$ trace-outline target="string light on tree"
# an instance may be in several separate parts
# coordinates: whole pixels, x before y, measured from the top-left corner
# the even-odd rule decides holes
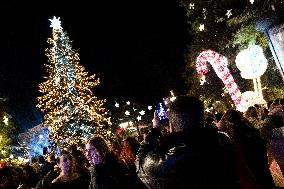
[[[143,110],[142,110],[138,113],[141,115],[145,115],[145,111]]]
[[[253,4],[254,2],[254,0],[250,0],[250,3]]]
[[[204,31],[205,27],[204,24],[200,24],[199,29],[199,31]]]
[[[228,19],[232,14],[232,9],[228,10],[227,11],[226,15]]]
[[[206,18],[206,11],[207,13],[206,8],[203,8],[203,12],[202,10],[204,17],[205,20]]]
[[[206,83],[206,79],[205,75],[202,75],[200,78],[200,85],[204,85]]]
[[[194,9],[194,3],[190,3],[189,7],[190,9]]]
[[[116,102],[115,105],[115,107],[119,108],[117,107],[119,107],[119,103]]]
[[[5,115],[3,118],[3,120],[4,124],[8,126],[8,124],[9,118]]]
[[[129,116],[130,115],[130,111],[126,110],[128,111],[125,111],[125,115]]]
[[[171,95],[170,100],[170,101],[174,101],[176,98],[175,94],[174,93],[172,89],[170,92]]]

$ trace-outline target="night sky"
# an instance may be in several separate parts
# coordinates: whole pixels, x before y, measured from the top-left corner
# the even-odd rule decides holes
[[[169,1],[156,0],[112,1],[85,2],[77,1],[77,4],[66,1],[46,1],[34,4],[12,0],[6,3],[0,2],[1,28],[1,51],[0,94],[9,97],[9,105],[12,113],[18,123],[25,129],[40,122],[40,118],[35,107],[36,97],[40,95],[38,91],[38,85],[43,81],[43,77],[47,75],[43,65],[48,62],[43,50],[48,47],[47,38],[51,36],[52,29],[49,27],[50,23],[48,19],[57,16],[61,17],[62,26],[73,42],[73,48],[78,49],[81,59],[80,63],[84,66],[89,73],[94,73],[101,79],[101,84],[94,89],[94,94],[100,98],[112,99],[117,98],[124,98],[143,103],[154,103],[169,95],[169,91],[173,90],[176,94],[185,94],[186,90],[181,75],[184,68],[184,55],[189,37],[187,33],[185,15],[182,9],[175,0]]]

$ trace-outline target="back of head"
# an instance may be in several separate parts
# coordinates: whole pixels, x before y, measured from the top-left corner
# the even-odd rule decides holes
[[[44,157],[41,155],[39,156],[38,157],[38,161],[40,164],[44,164],[46,162]]]
[[[178,132],[188,130],[197,127],[203,127],[204,125],[204,106],[203,104],[198,98],[190,96],[177,96],[175,100],[174,101],[169,103],[169,121],[173,124],[174,128],[175,131]]]
[[[257,109],[255,106],[250,106],[244,114],[246,118],[251,118],[249,117],[258,118],[258,114]]]
[[[230,123],[236,123],[242,121],[242,117],[243,118],[240,112],[236,110],[232,109],[229,109],[224,115],[224,119],[225,119]]]
[[[139,148],[139,142],[133,137],[127,137],[123,142],[123,148],[130,148],[128,149],[132,151],[131,152],[135,154],[138,150]]]
[[[73,144],[69,146],[68,149],[69,152],[74,153],[77,151],[77,148],[76,144]]]

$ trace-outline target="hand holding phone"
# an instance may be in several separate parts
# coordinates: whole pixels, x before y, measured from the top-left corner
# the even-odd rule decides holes
[[[153,123],[153,128],[159,128],[160,126],[160,121],[157,110],[155,110],[154,115],[154,117],[152,121]]]

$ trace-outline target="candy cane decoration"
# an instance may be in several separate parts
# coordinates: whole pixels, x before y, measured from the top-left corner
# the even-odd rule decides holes
[[[221,55],[214,51],[210,50],[206,50],[199,54],[199,55],[196,60],[196,69],[198,74],[202,77],[207,73],[208,73],[208,69],[206,63],[207,61],[211,64],[217,75],[223,82],[227,88],[230,95],[233,101],[237,108],[238,109],[240,110],[241,108],[242,95],[237,85],[234,80],[234,79],[229,70],[227,66],[228,66],[227,61],[228,63],[227,58]]]

